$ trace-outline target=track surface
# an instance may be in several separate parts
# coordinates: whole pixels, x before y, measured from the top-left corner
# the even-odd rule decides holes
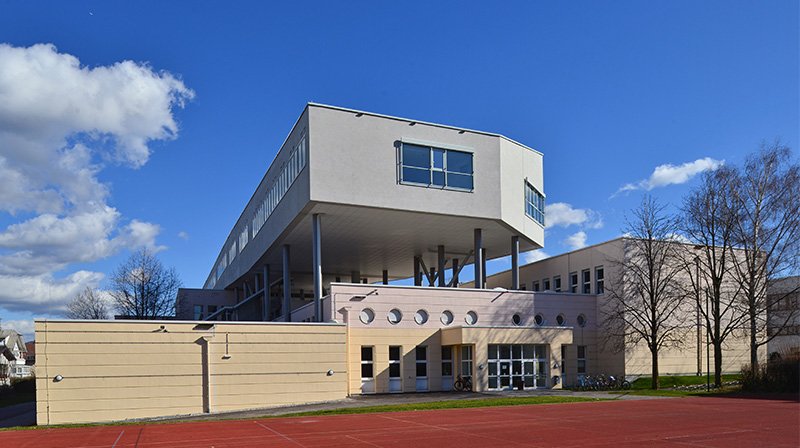
[[[478,447],[662,447],[800,447],[800,402],[790,401],[732,398],[677,398],[668,399],[523,406],[312,417],[277,418],[167,424],[152,424],[28,430],[0,432],[0,447],[217,447],[407,447],[419,448]]]

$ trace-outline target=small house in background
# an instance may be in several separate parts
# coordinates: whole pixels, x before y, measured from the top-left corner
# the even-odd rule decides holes
[[[26,361],[26,365],[31,366],[35,365],[35,341],[30,341],[25,343],[26,351],[26,355],[25,359]]]
[[[10,330],[0,330],[0,385],[5,384],[9,384],[12,379],[30,377],[32,374],[32,367],[26,364],[27,349],[23,337],[17,331],[8,329]]]

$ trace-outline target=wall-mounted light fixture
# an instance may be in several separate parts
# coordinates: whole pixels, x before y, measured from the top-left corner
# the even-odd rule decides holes
[[[53,382],[61,382],[63,380],[63,376],[59,374],[53,378]]]
[[[334,371],[333,369],[329,369],[326,373],[327,376],[333,376],[335,372]]]

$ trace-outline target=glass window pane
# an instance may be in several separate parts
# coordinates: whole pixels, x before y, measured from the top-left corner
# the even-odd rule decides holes
[[[489,375],[497,375],[497,364],[493,362],[491,363],[489,363],[488,366]]]
[[[369,347],[361,347],[361,360],[364,361],[372,361],[373,359],[373,351],[371,346],[367,346]]]
[[[432,164],[433,168],[444,169],[444,157],[445,151],[441,149],[433,148],[432,151]]]
[[[473,189],[473,179],[472,175],[456,174],[448,171],[447,178],[447,185],[450,187],[468,189]]]
[[[526,359],[532,359],[534,356],[534,346],[532,345],[524,345],[523,348],[523,357]]]
[[[445,184],[445,173],[442,171],[433,171],[432,174],[432,184],[435,185],[440,186],[444,186]]]
[[[448,362],[442,364],[442,376],[452,376],[452,363]]]
[[[418,361],[422,361],[427,359],[427,352],[426,347],[422,346],[424,347],[416,347],[416,358]]]
[[[392,360],[399,361],[400,359],[400,347],[398,346],[393,346],[389,347],[389,359]]]
[[[395,378],[401,377],[400,372],[400,364],[396,363],[394,363],[389,365],[389,373],[390,377]]]
[[[500,378],[500,386],[503,387],[508,387],[510,384],[510,377],[506,376],[504,376]]]
[[[452,347],[450,346],[443,346],[442,349],[442,360],[448,360],[452,359]]]
[[[425,363],[417,363],[416,366],[416,376],[419,377],[426,377],[427,375],[427,364]]]
[[[510,345],[502,345],[498,348],[500,349],[500,354],[499,358],[502,359],[510,359],[511,355]]]
[[[522,355],[522,346],[518,345],[513,345],[512,348],[512,358],[515,359],[521,359]]]
[[[403,149],[402,158],[402,162],[404,166],[410,166],[422,168],[430,168],[430,152],[429,148],[416,145],[408,144],[403,143],[402,151]]]
[[[362,364],[361,367],[361,377],[364,378],[369,378],[373,377],[373,365],[371,364]]]
[[[402,180],[405,182],[410,182],[419,183],[427,185],[430,184],[430,171],[421,169],[404,167],[402,170]]]
[[[515,375],[521,375],[522,373],[522,365],[521,361],[513,361],[512,364],[512,374]]]
[[[447,151],[447,170],[451,172],[455,172],[469,174],[473,173],[472,160],[472,154],[458,151]]]
[[[489,380],[489,386],[487,386],[491,389],[496,389],[497,387],[497,378],[495,377],[490,377]]]
[[[497,345],[490,345],[492,344],[488,345],[488,359],[497,359]]]

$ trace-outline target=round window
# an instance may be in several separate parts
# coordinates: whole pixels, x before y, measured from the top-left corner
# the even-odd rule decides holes
[[[393,324],[395,324],[399,323],[402,319],[402,314],[400,310],[398,309],[393,309],[391,310],[390,310],[387,316],[389,322]]]
[[[477,323],[478,319],[478,315],[474,311],[470,311],[466,314],[465,321],[468,325],[473,325]]]
[[[521,321],[521,318],[519,314],[514,314],[512,317],[512,321],[514,324],[515,325],[520,325]]]
[[[561,314],[559,314],[556,319],[556,321],[559,326],[563,326],[565,322],[565,319],[563,315]]]
[[[359,317],[360,321],[365,324],[369,324],[373,321],[375,316],[373,310],[369,308],[365,308],[360,312]]]
[[[449,325],[453,322],[454,318],[453,314],[450,310],[445,310],[442,314],[440,318],[441,323],[445,325]]]
[[[428,313],[424,310],[419,310],[415,313],[414,317],[414,321],[419,325],[424,325],[428,320]]]
[[[576,320],[578,324],[580,327],[584,327],[586,324],[586,317],[582,314],[580,314],[577,318]]]
[[[544,325],[544,316],[543,318],[542,314],[536,314],[534,319],[537,326],[541,326]]]

